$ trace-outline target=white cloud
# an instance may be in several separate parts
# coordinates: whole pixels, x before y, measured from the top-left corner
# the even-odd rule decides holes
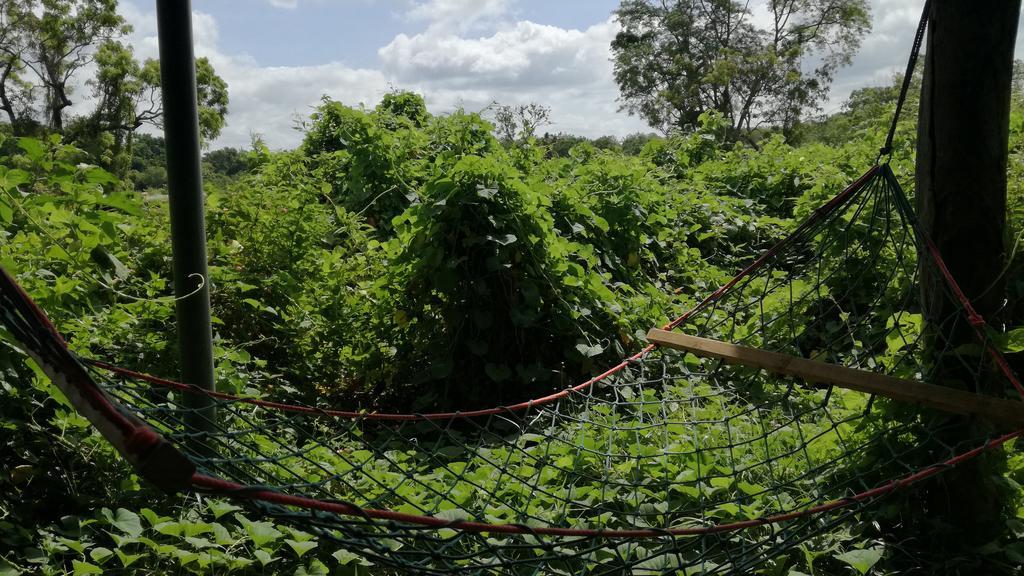
[[[262,66],[247,54],[228,54],[220,48],[217,22],[211,15],[194,11],[193,24],[196,56],[206,56],[228,84],[230,101],[227,125],[213,146],[247,147],[252,132],[260,132],[272,147],[291,147],[301,142],[301,134],[295,130],[296,119],[305,119],[324,94],[351,105],[373,105],[393,86],[424,93],[431,110],[440,114],[461,107],[479,111],[495,101],[511,104],[538,102],[552,107],[553,130],[596,136],[610,133],[621,135],[646,129],[642,121],[617,112],[617,90],[612,79],[609,46],[617,26],[610,20],[579,31],[523,21],[505,21],[512,0],[416,0],[407,16],[429,22],[422,33],[412,35],[400,34],[379,51],[380,69],[359,69],[335,62],[306,66]],[[140,59],[159,56],[154,14],[130,2],[122,2],[122,12],[135,29],[130,41]],[[493,34],[477,38],[464,38],[469,25],[495,27]]]
[[[324,94],[353,105],[361,103],[375,104],[388,89],[388,80],[381,71],[355,68],[334,62],[308,66],[263,67],[247,54],[227,54],[220,49],[217,22],[211,15],[193,11],[193,32],[196,56],[209,58],[216,71],[228,84],[229,108],[226,127],[211,147],[248,147],[252,132],[261,133],[271,147],[293,147],[301,141],[301,134],[294,129],[296,118],[306,119]],[[142,11],[126,1],[122,6],[122,12],[135,29],[130,41],[140,59],[159,56],[154,13]]]
[[[467,38],[451,32],[432,28],[412,36],[401,34],[378,52],[384,70],[397,85],[422,91],[434,109],[448,109],[461,105],[474,110],[496,101],[510,104],[535,102],[550,106],[555,124],[551,129],[591,136],[610,134],[621,135],[647,129],[642,121],[617,112],[617,88],[613,79],[610,58],[610,43],[617,31],[617,25],[611,19],[582,30],[567,29],[525,21],[514,22],[502,26],[490,36]]]
[[[583,29],[562,28],[513,18],[517,0],[392,0],[391,6],[402,6],[406,22],[421,23],[420,32],[399,34],[378,50],[379,67],[357,68],[333,61],[314,65],[265,67],[244,53],[227,53],[221,48],[216,20],[208,14],[194,12],[194,32],[197,56],[206,56],[229,85],[230,105],[227,127],[213,146],[248,146],[251,131],[261,132],[272,147],[291,147],[302,139],[294,129],[295,117],[306,118],[324,93],[349,105],[374,105],[392,86],[424,93],[431,111],[442,114],[460,106],[477,111],[496,101],[505,104],[540,103],[551,107],[554,124],[549,129],[594,137],[605,134],[623,135],[648,129],[642,120],[618,112],[618,91],[612,75],[609,46],[618,28],[613,18]],[[873,28],[850,67],[840,70],[824,111],[834,112],[854,88],[891,82],[894,75],[901,73],[924,0],[872,0]],[[141,10],[133,1],[122,1],[121,11],[135,28],[131,41],[139,58],[158,56],[154,13]],[[276,4],[296,5],[299,0],[268,0]]]
[[[298,5],[298,0],[269,0],[270,5],[277,8],[292,9],[296,8]]]
[[[427,21],[433,31],[450,30],[466,31],[481,25],[491,24],[505,16],[509,13],[513,0],[412,0],[405,14],[409,21]]]
[[[904,71],[916,28],[923,8],[923,0],[871,0],[872,30],[864,39],[850,66],[839,71],[832,88],[830,97],[823,110],[828,113],[837,111],[853,90],[867,86],[879,86],[891,83],[895,77]]]

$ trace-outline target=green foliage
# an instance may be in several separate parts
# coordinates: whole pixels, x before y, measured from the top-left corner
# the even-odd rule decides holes
[[[736,269],[861,173],[877,154],[879,128],[870,121],[887,103],[867,93],[850,105],[850,123],[825,126],[801,146],[769,136],[758,150],[730,144],[729,120],[716,112],[700,115],[695,131],[666,138],[629,137],[607,150],[580,138],[526,140],[505,148],[479,113],[428,114],[419,95],[394,92],[373,109],[352,108],[326,98],[310,119],[302,148],[272,153],[257,141],[250,152],[227,150],[208,153],[207,212],[218,384],[223,391],[368,409],[490,406],[575,384],[643,345],[642,333],[729,279]],[[11,340],[0,338],[0,573],[93,573],[121,571],[196,573],[364,573],[377,569],[355,551],[218,501],[170,501],[140,483]],[[161,139],[139,135],[134,141],[130,181],[114,177],[92,155],[57,138],[0,140],[0,264],[12,272],[55,321],[76,351],[162,376],[177,376]],[[769,574],[879,574],[902,551],[878,543],[876,528],[865,522],[827,532],[765,568]],[[639,438],[635,445],[610,447],[586,431],[562,429],[565,440],[542,448],[565,469],[584,472],[604,466],[592,453],[641,451],[665,438]],[[474,510],[473,490],[440,467],[417,496],[432,506],[440,493],[459,501],[444,514],[474,513],[501,522],[506,510]],[[1011,130],[1010,223],[1016,237],[1023,227],[1020,103]],[[707,496],[697,489],[670,502],[649,501],[643,493],[610,497],[625,510],[641,505],[652,519],[667,507]],[[992,543],[987,558],[1019,559],[1024,526],[1019,517],[1008,524],[1008,540]],[[876,303],[882,329],[899,325],[901,334],[918,334],[921,318]],[[1017,249],[1008,273],[1011,326],[1020,326],[1021,257]],[[856,430],[827,431],[810,459],[826,462]],[[504,499],[525,500],[536,518],[560,519],[548,500],[510,488]],[[913,142],[902,126],[892,160],[901,177],[910,171]],[[527,443],[493,459],[524,466],[541,447]],[[539,491],[556,494],[569,488],[563,474],[537,479]],[[1020,493],[1024,458],[1014,454],[1006,480]],[[711,491],[756,491],[758,477],[704,489]],[[668,460],[651,474],[684,474],[692,463]],[[482,478],[493,477],[486,461],[465,461],[466,470]],[[1011,354],[1022,348],[1018,329],[1002,339]],[[906,344],[894,338],[885,344],[894,363]],[[726,406],[710,402],[698,408],[719,420]],[[850,273],[865,268],[856,250],[848,253]],[[625,478],[644,473],[625,465],[607,473]],[[780,457],[779,465],[801,466],[804,454]],[[345,465],[326,450],[319,460],[325,467]],[[693,430],[679,430],[672,442],[691,443]],[[855,124],[857,138],[842,142],[839,133]],[[787,310],[789,301],[765,301],[769,309]],[[727,506],[713,512],[723,518],[739,517]],[[845,271],[829,281],[836,287],[849,280]],[[365,490],[390,480],[384,471]],[[395,452],[390,457],[403,462],[416,454]],[[820,400],[820,391],[806,391],[808,403]],[[815,298],[841,292],[826,285]],[[887,261],[864,273],[895,268]]]
[[[425,102],[421,95],[406,90],[386,93],[376,108],[377,113],[387,114],[407,120],[414,126],[418,128],[423,126],[430,116],[427,110]]]
[[[207,152],[203,157],[204,180],[208,180],[212,178],[222,176],[222,177],[233,178],[249,170],[249,163],[246,157],[246,152],[231,147],[227,147]]]

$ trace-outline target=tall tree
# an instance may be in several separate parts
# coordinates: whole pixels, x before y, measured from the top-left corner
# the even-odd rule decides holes
[[[121,37],[131,29],[117,12],[117,0],[25,0],[20,15],[23,21],[25,45],[21,52],[21,59],[25,65],[38,79],[45,93],[46,123],[50,129],[59,131],[64,128],[65,110],[72,105],[69,83],[76,73],[93,62],[96,47],[103,41]]]
[[[27,45],[26,21],[28,12],[23,0],[0,0],[0,108],[6,115],[9,123],[17,130],[22,119],[31,116],[31,104],[33,97],[33,87],[22,78],[25,67],[22,57]]]
[[[77,141],[118,174],[124,176],[129,168],[135,134],[145,125],[162,128],[163,109],[160,88],[160,66],[158,60],[148,59],[141,64],[135,59],[131,48],[117,41],[109,40],[101,43],[95,53],[96,75],[90,82],[97,105],[93,112],[68,125],[66,135]],[[196,61],[201,136],[205,142],[216,138],[225,124],[228,101],[227,85],[216,73],[206,57]]]
[[[1002,306],[1004,295],[1002,275],[1005,253],[1008,136],[1014,48],[1022,0],[991,2],[964,2],[960,0],[932,0],[918,125],[916,187],[919,217],[923,230],[933,239],[948,268],[978,312],[992,321]],[[964,545],[973,546],[993,540],[1004,525],[1005,501],[1001,496],[998,455],[987,455],[950,471],[940,484],[933,486],[922,504],[926,525],[944,527],[919,540],[933,543],[940,554],[963,553]],[[923,307],[949,347],[975,343],[970,325],[941,321],[960,313],[938,269],[923,261]],[[956,362],[941,366],[937,377],[954,385],[965,381]],[[1003,381],[995,376],[982,387],[1001,394]],[[994,573],[962,566],[964,573]],[[961,431],[942,441],[955,444]]]
[[[550,116],[551,111],[549,107],[536,103],[517,105],[495,105],[494,112],[495,133],[499,140],[506,146],[511,146],[517,143],[524,143],[530,139],[535,137],[537,129],[551,123]]]
[[[665,131],[696,128],[700,114],[715,110],[730,122],[732,139],[742,137],[764,124],[790,129],[804,111],[824,99],[836,69],[847,64],[870,26],[867,0],[768,0],[765,7],[768,17],[755,19],[748,3],[731,0],[623,0],[616,14],[621,28],[612,43],[615,77],[620,89],[622,108],[647,120],[651,126]]]

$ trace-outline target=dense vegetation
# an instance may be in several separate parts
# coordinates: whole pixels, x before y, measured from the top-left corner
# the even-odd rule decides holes
[[[371,409],[480,406],[526,398],[573,383],[641,345],[641,333],[722,282],[743,262],[872,163],[893,91],[875,88],[855,95],[848,110],[824,122],[805,126],[799,147],[769,135],[757,149],[725,144],[726,127],[717,115],[705,114],[699,131],[675,137],[650,139],[636,156],[579,142],[563,157],[532,138],[502,145],[485,119],[467,111],[432,116],[416,94],[391,93],[374,109],[352,108],[326,98],[310,119],[304,144],[293,151],[223,151],[207,154],[208,216],[219,386],[224,390]],[[248,519],[228,504],[205,500],[168,502],[141,484],[9,341],[2,341],[3,501],[0,542],[5,572],[88,573],[122,566],[151,571],[262,570],[264,565],[305,574],[363,565],[352,552],[319,547],[309,533]],[[82,353],[171,377],[177,374],[165,198],[160,190],[117,179],[84,152],[55,136],[44,139],[5,137],[0,145],[0,265],[13,272]],[[804,572],[860,570],[841,561],[846,550],[866,549],[871,560],[905,566],[907,551],[884,547],[861,533],[838,532],[780,565]],[[991,542],[985,552],[1003,566],[1021,562],[1020,544]],[[906,183],[912,142],[899,140],[894,162]],[[1013,156],[1013,230],[1020,228],[1019,163]],[[1016,114],[1011,146],[1018,155],[1023,137]],[[144,155],[134,172],[141,180],[154,164]],[[1022,285],[1016,258],[1010,267],[1012,290]],[[1021,534],[1021,521],[1010,519],[1008,538]],[[1024,474],[1016,456],[1008,483]]]
[[[796,120],[822,94],[830,75],[855,46],[866,22],[862,1],[835,2],[855,31],[829,38],[831,65],[810,79],[795,74],[802,58],[828,47],[813,37],[769,47],[748,29],[729,62],[708,62],[719,98],[710,102],[633,102],[657,123],[683,128],[667,138],[638,134],[622,140],[539,134],[548,114],[542,106],[499,107],[491,113],[431,114],[418,94],[391,92],[374,109],[351,107],[326,97],[307,122],[302,146],[273,153],[256,138],[250,150],[222,149],[206,153],[204,164],[218,385],[223,391],[364,410],[412,410],[490,406],[534,397],[579,382],[643,345],[643,334],[702,297],[874,162],[895,94],[893,87],[858,90],[841,113],[818,121]],[[163,141],[135,131],[160,117],[153,105],[160,78],[154,62],[138,63],[118,39],[126,31],[110,0],[78,0],[76,12],[57,1],[3,3],[0,95],[10,123],[0,125],[0,265],[15,275],[81,353],[173,379],[178,371],[170,271]],[[298,529],[252,518],[231,503],[197,497],[184,502],[159,495],[140,482],[9,338],[0,338],[0,573],[89,574],[122,569],[147,573],[365,573],[373,568],[354,550],[341,550]],[[810,542],[764,569],[770,574],[899,572],[907,566],[1012,573],[1024,563],[1024,458],[1014,453],[999,480],[1012,495],[1002,537],[977,548],[937,556],[926,542],[889,541],[872,521],[907,520],[897,504]],[[1010,246],[1004,349],[1012,355],[1024,350],[1024,272],[1018,242],[1024,231],[1024,104],[1017,93],[1011,128]],[[66,81],[33,72],[56,47],[76,40],[97,49],[81,53],[95,66],[96,111],[65,121]],[[224,123],[226,88],[207,63],[200,63],[205,135],[212,138]],[[893,165],[905,186],[911,184],[913,120],[907,120],[894,151]],[[628,76],[628,59],[651,38],[618,37],[619,74]],[[766,79],[777,82],[773,93],[751,93],[745,109],[728,97]],[[50,63],[65,77],[89,68],[78,57]],[[746,76],[737,62],[774,61]],[[785,129],[754,130],[755,115]],[[626,2],[640,22],[645,2]],[[90,26],[69,26],[84,13]]]

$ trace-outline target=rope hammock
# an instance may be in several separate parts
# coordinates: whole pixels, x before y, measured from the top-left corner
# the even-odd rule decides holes
[[[991,420],[1004,430],[1024,427],[1020,402],[975,394],[979,390],[1021,391],[1021,384],[990,342],[982,320],[958,288],[930,241],[922,234],[889,166],[876,166],[693,309],[650,336],[654,343],[593,379],[553,395],[517,405],[461,413],[391,414],[334,411],[212,392],[74,356],[40,310],[5,272],[0,283],[3,325],[80,409],[146,478],[165,489],[204,492],[240,499],[262,514],[299,523],[380,565],[418,573],[741,573],[842,522],[891,492],[925,479],[1024,433],[963,435],[962,419],[947,414],[948,409]],[[936,275],[954,315],[929,319],[917,303],[921,275]],[[753,350],[785,354],[783,364],[743,356]],[[842,371],[815,380],[799,362]],[[880,382],[898,402],[856,390]],[[949,339],[960,332],[978,337],[971,345]],[[961,387],[915,391],[923,382]]]
[[[237,499],[260,515],[298,524],[383,567],[414,574],[741,574],[849,520],[893,492],[925,480],[1024,434],[1024,407],[1009,395],[1024,395],[1024,388],[992,343],[989,333],[922,230],[889,165],[882,162],[817,210],[787,236],[692,309],[648,336],[652,344],[592,379],[546,397],[514,405],[464,412],[412,414],[352,412],[218,393],[75,356],[41,310],[6,272],[0,273],[0,323],[79,409],[145,479],[168,491],[193,491]],[[944,306],[920,306],[920,284],[938,287]]]

